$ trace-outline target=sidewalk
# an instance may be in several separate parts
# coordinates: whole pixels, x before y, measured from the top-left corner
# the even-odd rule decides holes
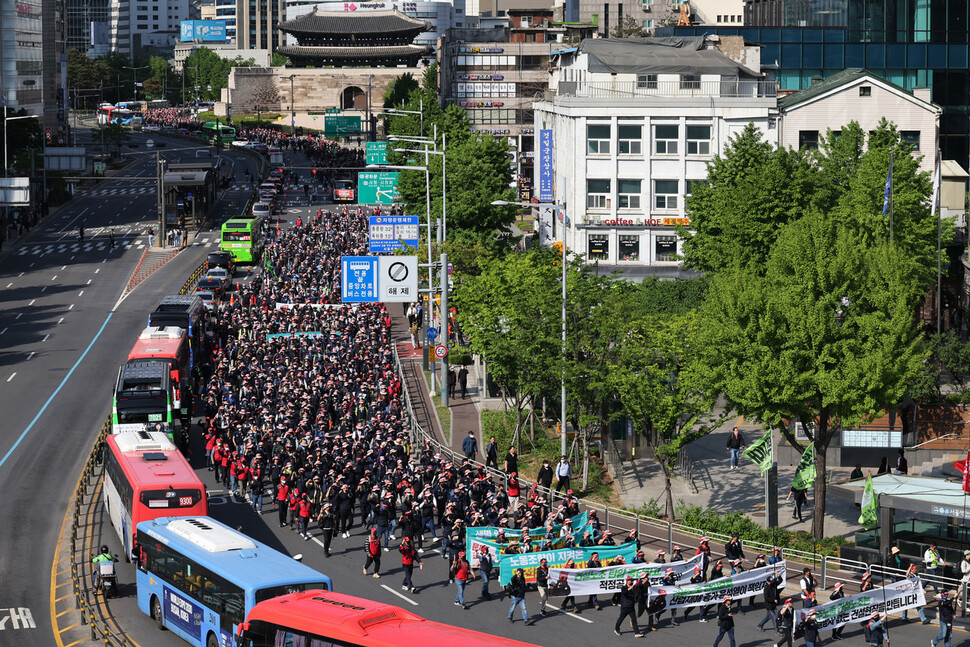
[[[693,463],[693,478],[697,491],[696,495],[684,480],[678,477],[672,480],[674,505],[680,501],[724,512],[740,511],[763,523],[765,514],[765,486],[759,468],[742,456],[737,470],[730,469],[730,461],[725,445],[729,433],[735,424],[739,426],[746,441],[751,444],[762,432],[760,427],[743,427],[736,418],[732,418],[714,432],[688,445],[687,451]],[[621,497],[625,506],[635,509],[655,498],[663,509],[664,483],[662,472],[656,462],[646,457],[623,463],[624,472],[621,478],[626,490]],[[810,492],[808,501],[802,510],[803,522],[792,519],[793,505],[784,501],[795,472],[795,465],[778,465],[778,526],[794,531],[798,530],[811,531],[814,500]],[[853,503],[831,496],[827,497],[825,531],[826,536],[842,535],[848,537],[860,529],[858,522],[859,510]]]

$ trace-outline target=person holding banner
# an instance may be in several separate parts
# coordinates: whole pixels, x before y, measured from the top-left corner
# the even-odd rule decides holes
[[[598,552],[591,553],[592,554],[587,562],[586,568],[588,569],[601,568],[602,566]],[[591,608],[595,607],[597,611],[603,609],[599,602],[596,594],[594,594],[589,596],[588,601],[588,608]],[[524,605],[523,610],[524,612]]]
[[[817,613],[815,609],[810,609],[802,627],[804,632],[805,646],[808,647],[816,647],[819,639],[819,632],[818,623],[816,617]]]
[[[867,624],[867,628],[870,636],[868,642],[871,647],[881,647],[883,641],[886,637],[886,633],[881,613],[877,611],[872,614],[871,618]]]
[[[830,596],[830,602],[836,602],[844,597],[843,584],[839,581],[835,586],[833,591]],[[832,630],[832,638],[835,640],[842,640],[842,633],[844,630],[844,626],[840,626]]]
[[[944,642],[944,647],[951,647],[952,627],[955,612],[953,604],[949,598],[949,592],[945,590],[940,593],[941,598],[938,605],[938,616],[941,629],[940,634],[931,641],[931,647],[936,647],[940,642]]]
[[[575,613],[581,613],[576,603],[575,596],[569,595],[563,599],[561,607],[564,610],[571,609]],[[564,564],[563,569],[576,569],[577,567],[573,559],[569,558]]]
[[[768,576],[763,592],[765,604],[766,613],[764,617],[757,625],[760,630],[765,631],[764,626],[768,620],[772,621],[775,633],[779,632],[778,622],[776,610],[780,601],[779,586],[781,579],[774,572]]]
[[[700,566],[695,566],[692,577],[689,581],[692,584],[699,584],[705,582],[705,577]],[[688,621],[688,616],[695,607],[688,606],[684,607],[682,623]],[[701,621],[706,622],[702,614]]]
[[[911,581],[917,586],[921,586],[919,574],[917,573],[917,564],[912,564],[907,571],[906,578]],[[926,616],[922,607],[917,607],[918,614],[922,624],[929,624],[929,620]],[[902,619],[904,622],[908,621],[908,608],[902,611]]]
[[[733,614],[731,611],[732,600],[731,596],[725,596],[718,608],[717,615],[719,631],[717,636],[713,643],[713,647],[717,647],[724,635],[728,635],[730,647],[736,647],[734,632],[734,623]]]
[[[638,638],[643,637],[638,625],[635,610],[636,604],[640,593],[638,585],[631,576],[627,576],[625,583],[619,594],[620,596],[620,614],[615,624],[614,633],[618,636],[622,635],[620,629],[622,622],[625,618],[629,618],[634,631],[634,635]]]

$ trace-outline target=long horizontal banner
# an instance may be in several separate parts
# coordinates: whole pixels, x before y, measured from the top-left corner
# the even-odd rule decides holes
[[[466,528],[466,537],[478,539],[493,539],[498,536],[499,532],[503,532],[511,539],[518,540],[521,534],[521,530],[498,527],[484,526],[478,527],[470,527]],[[588,523],[588,512],[583,512],[571,518],[570,523],[574,530],[580,528]],[[537,538],[545,537],[546,527],[539,527],[528,530],[530,537]],[[558,535],[563,525],[553,525],[553,532]]]
[[[673,570],[673,576],[676,581],[689,580],[695,566],[699,565],[703,556],[699,554],[689,560],[673,562],[668,564],[631,564],[600,568],[579,570],[556,568],[550,568],[550,596],[588,595],[617,592],[621,590],[628,576],[638,580],[644,577],[648,578],[651,585],[660,584],[669,569]]]
[[[649,593],[650,605],[656,605],[659,598],[663,600],[666,608],[675,608],[710,605],[722,600],[726,595],[736,599],[751,597],[762,593],[768,576],[776,572],[781,578],[780,588],[784,589],[786,577],[786,562],[782,561],[772,565],[747,571],[703,583],[672,586],[650,586]]]
[[[514,545],[517,549],[515,553],[555,550],[565,548],[568,536],[558,537],[547,546],[544,538],[529,541],[529,550],[525,551],[521,548],[523,544],[519,541],[510,541],[502,544],[488,539],[466,537],[466,551],[471,565],[474,569],[480,566],[480,561],[479,557],[483,548],[487,548],[494,564],[498,563],[503,554],[511,553],[510,548]],[[592,527],[588,525],[580,528],[579,535]]]
[[[853,622],[857,623],[868,620],[874,612],[895,612],[926,605],[924,589],[920,579],[906,579],[875,589],[843,598],[814,608],[819,629],[834,629]],[[804,621],[809,610],[798,609],[796,613],[796,623]]]
[[[583,568],[594,553],[598,553],[601,561],[609,561],[619,555],[629,562],[636,554],[636,543],[630,543],[619,546],[602,546],[567,548],[549,551],[542,551],[523,554],[501,555],[500,560],[500,584],[504,586],[509,583],[515,570],[523,567],[527,582],[535,582],[535,572],[541,559],[546,559],[550,569],[563,567],[570,559],[574,561],[577,567]]]
[[[500,532],[504,531],[508,540],[505,545],[521,538],[521,530],[497,527],[482,526],[478,527],[467,527],[466,532],[466,551],[470,564],[474,568],[479,568],[479,556],[483,547],[488,548],[494,564],[498,566],[501,553],[501,545],[494,541]],[[588,525],[588,516],[586,511],[571,518],[570,522],[577,544],[585,530],[592,530]],[[528,530],[533,546],[537,546],[537,541],[541,544],[546,532],[546,528],[542,527]],[[557,539],[563,525],[554,525],[552,529]],[[561,541],[554,542],[553,548],[562,548],[564,537]]]

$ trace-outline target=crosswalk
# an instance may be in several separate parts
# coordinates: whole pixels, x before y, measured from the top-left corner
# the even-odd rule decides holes
[[[87,189],[81,188],[76,190],[75,197],[86,196],[108,196],[135,195],[156,194],[156,186],[134,186],[132,187],[96,188]]]
[[[110,249],[108,240],[99,241],[95,240],[81,244],[75,240],[70,242],[38,243],[32,243],[20,247],[16,253],[21,256],[41,256],[49,254],[75,254],[87,252],[123,251],[130,249],[141,250],[146,249],[146,242],[143,238],[139,240],[116,240],[114,250]],[[188,246],[193,247],[217,247],[219,243],[218,238],[212,239],[207,237],[195,241]]]

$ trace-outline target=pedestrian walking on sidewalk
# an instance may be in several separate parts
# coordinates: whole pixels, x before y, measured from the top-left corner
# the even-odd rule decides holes
[[[497,460],[498,456],[498,450],[496,440],[494,436],[491,436],[485,448],[486,467],[491,467],[497,470],[498,466]]]
[[[458,372],[457,376],[458,384],[461,390],[461,395],[462,399],[466,399],[467,395],[467,389],[468,371],[465,365],[462,364]]]
[[[572,474],[572,469],[565,455],[562,455],[555,469],[555,474],[557,478],[556,492],[559,492],[563,490],[569,491],[570,481]]]
[[[155,237],[154,230],[150,226],[147,232],[148,242],[148,248],[154,247],[154,243]]]
[[[738,427],[734,427],[726,442],[726,447],[729,451],[730,455],[730,468],[733,470],[739,468],[739,460],[741,452],[745,447],[745,442]]]
[[[469,460],[474,461],[478,450],[477,444],[477,440],[473,431],[469,431],[462,444],[462,449],[465,455]]]

